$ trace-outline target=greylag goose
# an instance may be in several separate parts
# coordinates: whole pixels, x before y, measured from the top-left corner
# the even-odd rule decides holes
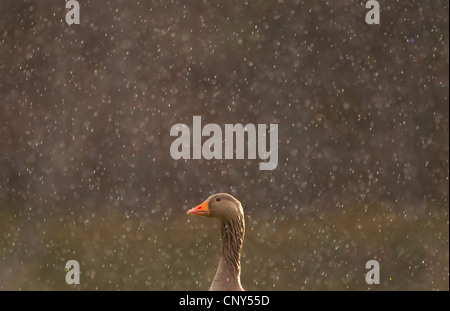
[[[218,267],[216,273],[209,290],[212,291],[243,291],[240,280],[240,271],[241,273],[240,259],[242,246],[245,230],[245,225],[243,209],[240,202],[231,195],[224,193],[219,193],[211,196],[204,202],[198,206],[187,211],[187,215],[196,215],[209,217],[218,219],[221,224],[221,235],[222,247]]]

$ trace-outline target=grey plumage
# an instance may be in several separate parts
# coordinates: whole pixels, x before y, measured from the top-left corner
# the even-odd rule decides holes
[[[245,231],[245,223],[243,209],[240,202],[231,195],[223,193],[219,193],[211,196],[200,206],[189,211],[188,214],[193,214],[216,218],[221,222],[221,242],[222,244],[218,267],[214,278],[210,287],[212,291],[243,291],[240,280],[241,266],[240,260]]]

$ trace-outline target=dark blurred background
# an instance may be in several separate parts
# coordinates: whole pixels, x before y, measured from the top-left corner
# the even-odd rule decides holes
[[[242,202],[246,215],[247,228],[242,257],[242,285],[249,290],[449,290],[449,39],[448,1],[380,1],[381,25],[365,24],[365,1],[289,1],[285,0],[225,1],[81,1],[81,25],[68,25],[65,21],[66,8],[63,1],[0,1],[0,290],[207,290],[214,275],[220,247],[218,223],[209,219],[185,217],[186,210],[202,202],[213,192],[230,192]],[[192,115],[202,115],[202,123],[279,123],[279,165],[275,171],[259,171],[258,160],[173,160],[170,156],[170,127],[178,122],[192,126]],[[65,284],[65,263],[73,258],[81,264],[81,284],[75,287]],[[367,285],[364,278],[366,261],[376,258],[381,264],[381,285]]]

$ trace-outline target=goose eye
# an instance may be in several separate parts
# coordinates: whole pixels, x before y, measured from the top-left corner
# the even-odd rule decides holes
[[[216,198],[215,201],[217,201],[217,202],[221,201],[221,198]]]

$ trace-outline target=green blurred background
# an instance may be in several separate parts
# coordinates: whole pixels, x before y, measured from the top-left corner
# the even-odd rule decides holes
[[[220,247],[218,223],[209,219],[186,217],[186,210],[202,202],[213,192],[230,192],[243,203],[247,227],[242,256],[242,285],[247,290],[449,290],[449,130],[449,96],[448,1],[381,1],[381,25],[373,26],[365,24],[365,1],[106,1],[81,1],[81,25],[67,26],[62,1],[23,1],[3,0],[0,4],[0,290],[207,290],[214,275]],[[279,165],[275,171],[258,171],[258,160],[173,160],[170,156],[170,127],[177,123],[192,124],[192,115],[201,115],[203,123],[279,123]],[[81,264],[81,284],[76,286],[65,284],[65,263],[73,258]],[[366,285],[365,263],[374,258],[381,264],[381,285]]]

